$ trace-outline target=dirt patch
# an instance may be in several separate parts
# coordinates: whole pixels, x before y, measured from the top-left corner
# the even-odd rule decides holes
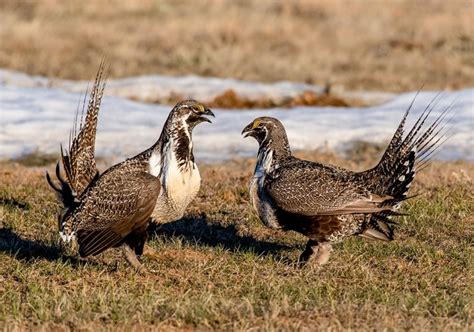
[[[15,163],[16,162],[24,166],[45,166],[50,164],[58,160],[59,156],[60,155],[54,154],[50,154],[41,152],[37,150],[36,150],[29,153],[24,154],[15,159]]]

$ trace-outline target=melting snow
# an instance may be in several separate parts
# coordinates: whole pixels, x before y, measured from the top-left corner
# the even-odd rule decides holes
[[[105,94],[109,96],[117,96],[138,101],[149,102],[164,100],[176,100],[176,96],[185,99],[196,99],[202,102],[208,102],[232,89],[238,96],[247,98],[251,100],[264,98],[277,101],[297,96],[306,91],[310,91],[319,94],[323,91],[322,87],[314,85],[284,81],[269,84],[231,79],[204,77],[192,75],[175,77],[155,75],[108,80]],[[83,81],[75,81],[59,79],[51,79],[39,76],[32,76],[12,70],[0,69],[0,84],[22,87],[57,87],[67,91],[83,93],[91,82]],[[389,100],[394,97],[393,93],[345,91],[341,93],[341,97],[360,100],[370,105],[379,104]]]
[[[361,140],[380,143],[389,140],[415,93],[405,93],[397,96],[389,102],[377,107],[362,108],[300,107],[290,109],[238,110],[227,111],[215,110],[216,116],[213,124],[204,123],[196,128],[193,134],[196,159],[212,161],[226,159],[238,155],[256,155],[257,143],[251,138],[243,139],[240,134],[243,127],[259,116],[271,116],[279,118],[285,126],[293,149],[312,149],[325,146],[341,151],[350,141]],[[0,158],[10,158],[37,150],[50,153],[59,151],[60,142],[66,147],[75,112],[84,84],[65,81],[56,87],[49,87],[45,79],[18,74],[14,80],[7,81],[3,79],[4,85],[0,87]],[[97,155],[111,157],[115,160],[132,156],[153,144],[158,137],[171,107],[134,102],[117,96],[106,96],[103,101],[99,121],[97,137]],[[474,113],[474,89],[443,93],[433,112],[433,118],[453,102],[452,137],[446,142],[436,158],[443,159],[463,159],[474,160],[473,147]],[[266,89],[272,93],[284,94],[298,86],[290,82],[270,85],[230,80],[200,78],[197,86],[195,77],[191,81],[189,90],[197,93],[191,97],[206,99],[222,87],[223,81],[240,94],[239,87],[247,93],[259,93]],[[142,83],[150,78],[141,78],[117,80],[107,86],[109,90],[122,85],[121,91],[135,89],[137,93],[150,93],[153,81],[148,89]],[[408,122],[408,127],[433,99],[437,92],[422,92],[418,96]],[[182,85],[172,85],[173,79],[168,80],[167,89],[179,92],[185,81],[181,78]]]

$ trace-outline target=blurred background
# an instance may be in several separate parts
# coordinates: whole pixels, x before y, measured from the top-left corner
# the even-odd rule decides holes
[[[70,1],[54,0],[32,1],[0,0],[0,67],[17,70],[30,74],[69,79],[92,79],[102,54],[107,54],[111,63],[111,78],[149,74],[176,75],[191,74],[269,82],[284,80],[304,82],[323,86],[329,84],[350,90],[378,90],[397,92],[419,89],[423,83],[427,89],[457,89],[474,86],[473,1],[449,0],[416,1],[348,0],[251,1],[241,0],[188,1],[173,0],[111,1]]]
[[[54,0],[32,1],[0,0],[0,158],[13,158],[40,153],[57,154],[59,144],[67,139],[76,108],[105,54],[110,65],[110,73],[99,123],[97,147],[99,156],[113,156],[117,161],[144,149],[155,140],[172,106],[178,101],[191,98],[199,100],[218,112],[213,126],[197,128],[193,136],[198,159],[223,159],[237,155],[254,156],[256,142],[241,139],[240,132],[254,117],[265,115],[276,117],[283,121],[294,150],[328,149],[343,153],[356,142],[362,142],[362,146],[376,146],[379,152],[393,132],[401,116],[420,89],[412,114],[413,119],[443,91],[434,113],[442,111],[454,102],[456,131],[439,156],[445,159],[473,159],[472,145],[474,92],[474,1],[305,0],[283,1],[216,0],[212,1],[155,0],[127,1],[123,0],[71,1]]]

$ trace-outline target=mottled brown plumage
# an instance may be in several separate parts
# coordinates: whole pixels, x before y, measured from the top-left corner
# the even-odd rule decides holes
[[[96,255],[111,247],[118,246],[124,243],[134,250],[137,255],[141,255],[146,238],[146,231],[161,188],[159,179],[143,170],[141,163],[134,160],[128,160],[109,169],[100,176],[97,181],[92,184],[80,198],[80,203],[74,210],[67,212],[62,221],[62,230],[63,236],[70,237],[76,235],[79,246],[79,252],[81,256]]]
[[[350,236],[357,235],[367,238],[385,240],[393,240],[393,222],[390,217],[399,215],[396,211],[401,203],[406,199],[406,194],[414,177],[416,168],[423,166],[429,156],[442,142],[444,123],[449,108],[442,112],[424,132],[422,128],[433,108],[430,103],[408,134],[404,137],[404,125],[410,109],[410,105],[379,164],[372,169],[362,172],[355,172],[335,166],[298,159],[291,155],[287,135],[281,122],[276,119],[268,117],[257,118],[243,130],[243,134],[254,137],[259,143],[259,148],[254,176],[251,181],[249,190],[253,205],[258,215],[265,225],[271,228],[296,231],[310,238],[306,249],[300,257],[300,262],[305,263],[312,258],[320,265],[327,261],[332,243],[339,242]]]
[[[147,234],[146,230],[153,216],[158,217],[161,222],[170,221],[180,217],[199,188],[200,179],[192,151],[192,130],[199,122],[209,121],[204,115],[213,116],[212,112],[201,104],[193,100],[180,102],[171,111],[158,141],[148,149],[129,159],[110,168],[100,175],[96,170],[94,153],[95,135],[100,102],[105,84],[102,80],[104,67],[102,63],[89,100],[85,122],[80,125],[78,134],[74,136],[68,155],[63,154],[62,159],[67,176],[66,180],[62,179],[58,162],[56,174],[61,186],[56,186],[47,173],[48,182],[58,194],[65,207],[59,218],[60,236],[66,241],[76,238],[79,245],[79,252],[82,257],[99,254],[109,248],[123,245],[125,256],[130,263],[140,271],[144,270],[136,256],[143,253]]]

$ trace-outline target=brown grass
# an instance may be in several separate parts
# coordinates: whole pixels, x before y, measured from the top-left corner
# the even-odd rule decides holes
[[[264,228],[252,212],[246,188],[255,161],[241,159],[218,164],[200,166],[203,182],[199,196],[188,210],[185,218],[154,228],[149,244],[160,252],[160,260],[144,260],[145,266],[158,272],[143,276],[133,273],[118,250],[110,250],[96,258],[80,260],[74,251],[61,245],[56,230],[56,201],[44,178],[45,168],[28,168],[9,162],[0,164],[0,325],[5,328],[66,330],[73,329],[97,330],[107,329],[130,330],[152,329],[285,330],[345,329],[396,330],[401,329],[424,330],[472,330],[472,304],[469,287],[472,283],[472,244],[474,240],[473,193],[474,165],[466,162],[436,163],[418,176],[412,192],[423,191],[423,195],[408,202],[403,209],[411,215],[399,220],[396,240],[390,243],[370,242],[355,238],[336,246],[328,265],[319,270],[300,270],[293,265],[305,243],[305,239],[295,233],[285,233]],[[363,162],[342,159],[329,153],[323,154],[309,151],[297,153],[303,157],[361,170],[374,162],[377,151],[369,152]]]
[[[305,106],[333,106],[337,107],[360,106],[362,105],[361,101],[351,100],[351,101],[329,94],[317,94],[311,91],[306,91],[301,94],[294,97],[289,97],[282,100],[275,100],[267,98],[255,99],[251,99],[239,96],[232,90],[227,90],[209,103],[209,107],[214,108],[222,108],[231,109],[236,108],[240,109],[263,108],[286,107]]]
[[[369,106],[361,100],[354,98],[344,98],[328,93],[324,93],[318,94],[312,91],[306,91],[293,97],[281,98],[276,99],[271,97],[251,98],[239,95],[232,89],[229,89],[218,95],[211,100],[205,102],[207,106],[211,108],[234,109],[260,109],[280,107],[285,108],[299,106],[330,106],[339,107],[362,106]],[[172,94],[166,98],[151,98],[147,99],[137,98],[130,98],[136,100],[143,102],[163,104],[174,105],[185,98],[178,94]]]
[[[167,75],[194,74],[264,81],[288,80],[309,82],[324,85],[329,82],[338,87],[392,91],[418,90],[424,82],[427,89],[460,88],[474,86],[474,49],[472,15],[473,11],[472,2],[463,0],[443,1],[438,0],[422,1],[401,0],[391,1],[300,0],[296,1],[235,1],[231,0],[199,1],[146,0],[140,1],[62,1],[58,0],[28,1],[5,0],[0,2],[0,67],[12,68],[34,74],[73,79],[90,79],[94,74],[99,60],[105,52],[109,55],[113,77],[158,73]]]

